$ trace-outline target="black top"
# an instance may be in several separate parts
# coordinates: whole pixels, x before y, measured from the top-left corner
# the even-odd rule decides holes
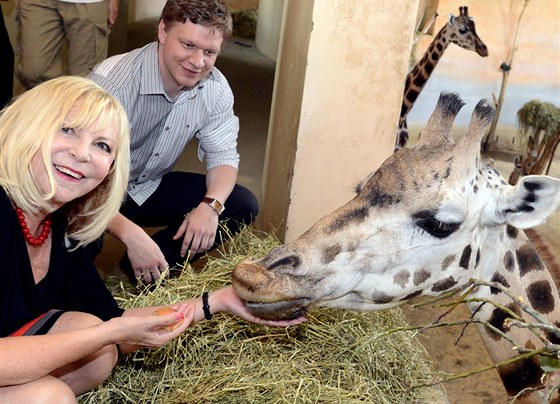
[[[86,248],[82,247],[70,252],[64,244],[66,221],[62,215],[54,213],[52,219],[51,233],[52,241],[51,254],[48,273],[38,284],[34,282],[31,265],[24,237],[15,211],[4,189],[0,186],[0,337],[4,337],[14,332],[25,324],[51,309],[86,312],[94,315],[105,321],[121,315],[124,310],[120,309],[101,278],[93,263],[93,259]]]

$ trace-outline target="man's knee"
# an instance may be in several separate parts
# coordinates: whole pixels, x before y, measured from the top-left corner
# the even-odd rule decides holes
[[[236,201],[230,201],[239,208],[236,208],[242,213],[240,218],[245,224],[249,224],[254,221],[259,212],[259,204],[257,199],[255,195],[248,189],[244,187],[237,185],[235,191],[232,195]]]

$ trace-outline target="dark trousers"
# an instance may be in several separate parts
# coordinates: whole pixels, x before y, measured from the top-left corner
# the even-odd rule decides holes
[[[152,235],[152,239],[157,243],[170,266],[183,264],[184,258],[180,256],[180,250],[183,239],[173,240],[173,237],[184,220],[184,216],[199,205],[202,199],[206,194],[206,176],[201,174],[182,172],[172,172],[163,176],[160,184],[155,192],[140,206],[128,196],[120,211],[127,218],[142,227],[158,227],[165,226],[165,228]],[[216,237],[215,247],[228,238],[228,233],[232,235],[238,232],[242,226],[251,224],[255,220],[259,209],[257,199],[251,191],[241,185],[236,185],[225,203],[225,209],[220,218],[220,223],[227,229],[226,233],[219,227]],[[125,255],[125,262],[120,263],[126,265],[128,260]]]
[[[2,77],[0,81],[0,109],[4,107],[11,100],[13,91],[14,63],[14,53],[5,24],[2,10],[0,7],[0,47],[2,58],[2,64],[3,68]]]

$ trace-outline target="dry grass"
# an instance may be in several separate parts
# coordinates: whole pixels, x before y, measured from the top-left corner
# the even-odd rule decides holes
[[[304,324],[284,329],[252,324],[228,314],[217,314],[213,320],[200,322],[178,338],[156,351],[143,351],[121,358],[111,378],[96,390],[80,397],[79,403],[272,403],[363,402],[388,403],[434,402],[437,390],[412,387],[433,379],[434,373],[422,347],[412,333],[407,331],[389,332],[407,325],[400,309],[363,313],[321,308],[313,308]],[[258,237],[249,230],[245,230],[215,257],[209,257],[206,265],[199,272],[188,265],[179,277],[168,280],[154,290],[134,294],[127,285],[113,285],[112,290],[123,307],[132,307],[171,303],[200,295],[203,290],[211,290],[227,285],[234,265],[250,256],[261,257],[279,242],[271,235]]]

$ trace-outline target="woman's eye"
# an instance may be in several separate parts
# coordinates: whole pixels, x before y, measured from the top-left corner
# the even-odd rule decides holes
[[[107,144],[103,142],[98,142],[96,146],[108,153],[111,153],[111,147]]]
[[[65,127],[64,127],[60,129],[62,130],[61,131],[66,134],[74,134],[75,132],[73,128]]]
[[[431,235],[439,239],[447,237],[459,229],[461,223],[453,222],[449,223],[440,221],[434,218],[428,218],[426,219],[420,220],[416,223],[419,227]]]

